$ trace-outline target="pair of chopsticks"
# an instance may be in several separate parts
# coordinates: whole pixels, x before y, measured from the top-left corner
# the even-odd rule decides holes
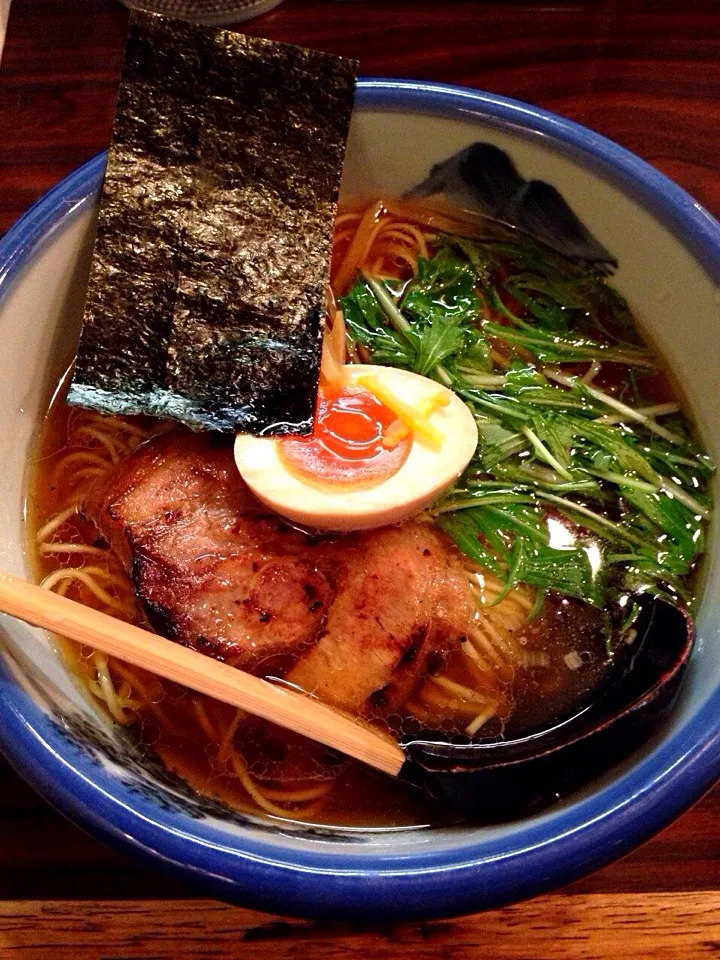
[[[354,719],[304,694],[279,686],[209,658],[202,654],[6,573],[0,573],[0,611],[25,622],[79,642],[162,677],[241,709],[341,752],[387,774],[398,776],[406,756],[396,742],[371,729],[360,720]]]

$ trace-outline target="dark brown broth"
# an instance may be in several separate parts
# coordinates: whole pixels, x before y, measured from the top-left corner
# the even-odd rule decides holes
[[[528,629],[522,642],[528,650],[545,651],[550,658],[550,666],[543,669],[518,669],[507,703],[507,712],[503,717],[505,733],[509,735],[548,720],[600,678],[605,666],[596,616],[573,601],[551,601],[542,619]],[[396,826],[437,822],[439,811],[416,792],[351,762],[331,763],[322,760],[314,764],[311,783],[332,776],[336,782],[328,799],[312,815],[313,822],[362,826]],[[217,761],[217,745],[202,740],[188,717],[191,708],[186,695],[176,687],[163,695],[159,705],[168,721],[162,725],[153,715],[143,716],[135,728],[141,744],[157,753],[169,768],[201,792],[209,794],[244,810],[254,806],[237,780],[223,771]],[[66,446],[71,409],[59,398],[48,413],[40,431],[38,454],[29,478],[28,505],[29,552],[38,580],[62,566],[83,566],[80,557],[42,556],[35,545],[35,532],[67,502],[67,491],[53,479],[56,465]],[[74,516],[64,523],[62,538],[78,542],[98,542],[96,530],[82,516]],[[63,641],[62,650],[73,670],[87,683],[93,673],[86,653],[78,645]],[[583,626],[583,649],[589,650],[593,662],[581,671],[570,671],[562,658],[578,645],[578,616]],[[238,737],[239,748],[253,773],[263,773],[257,766],[257,736],[243,738],[242,729]],[[448,674],[467,684],[472,683],[460,655],[448,664]],[[397,717],[395,725],[406,731],[419,728],[417,720]],[[80,585],[72,585],[67,595],[87,603],[89,599]],[[491,721],[484,733],[494,735],[501,731],[500,720]],[[317,748],[303,745],[304,754],[317,753]],[[102,558],[92,558],[92,564],[109,562]]]
[[[378,774],[358,764],[346,761],[341,764],[327,764],[320,777],[336,777],[333,790],[320,808],[313,812],[312,822],[333,825],[392,827],[428,824],[440,820],[439,811],[416,790]],[[190,708],[186,696],[175,686],[158,704],[171,722],[165,727],[160,725],[155,716],[144,716],[134,728],[141,748],[148,748],[161,757],[168,768],[202,793],[215,797],[239,809],[260,813],[236,778],[221,773],[218,766],[216,745],[198,739],[197,730],[188,720]],[[61,565],[56,556],[42,556],[34,539],[42,525],[60,510],[67,498],[67,491],[53,481],[55,468],[67,442],[68,420],[74,413],[64,402],[64,389],[45,417],[39,432],[36,456],[29,469],[26,499],[28,553],[34,577],[39,581],[61,566],[84,566],[79,557],[64,557]],[[83,684],[87,684],[93,674],[87,651],[78,644],[61,639],[58,646],[67,663]],[[94,527],[81,516],[74,516],[63,525],[63,540],[91,543],[98,538]],[[67,596],[86,603],[93,601],[81,587],[72,585]],[[291,808],[287,817],[294,818]]]
[[[550,601],[542,618],[525,631],[521,642],[527,649],[547,653],[551,664],[541,670],[519,668],[507,692],[506,709],[483,730],[485,735],[513,734],[551,719],[598,681],[606,668],[597,616],[575,601]],[[334,789],[320,807],[312,812],[312,822],[358,826],[401,826],[437,822],[441,813],[417,792],[354,763],[317,757],[319,749],[296,737],[291,759],[295,764],[300,756],[305,785],[333,777]],[[199,790],[242,809],[258,812],[237,779],[227,774],[218,762],[217,745],[199,737],[197,727],[190,721],[191,705],[185,692],[167,683],[158,707],[166,717],[163,724],[155,715],[143,715],[135,727],[139,743],[161,757],[168,768]],[[53,479],[58,459],[66,448],[69,418],[75,415],[65,404],[63,391],[44,419],[38,442],[38,454],[30,472],[27,501],[29,552],[38,580],[62,566],[83,567],[81,557],[41,556],[35,543],[36,531],[67,502],[68,492]],[[237,746],[253,774],[275,776],[279,765],[258,764],[259,743],[267,744],[267,731],[251,725],[237,735]],[[81,516],[73,516],[62,527],[62,539],[82,543],[99,542],[94,527]],[[61,647],[68,663],[86,684],[93,673],[87,651],[64,640]],[[589,651],[590,663],[580,671],[570,671],[563,658],[569,651],[578,649],[578,623],[581,627],[582,649]],[[447,664],[447,674],[466,684],[473,684],[462,655],[457,655]],[[416,718],[395,717],[393,726],[406,733],[421,728]],[[72,585],[67,595],[82,602],[92,602],[81,585]],[[109,563],[117,570],[116,561],[92,557],[92,564]],[[227,709],[226,719],[229,723],[233,710],[218,705],[219,710]],[[294,739],[283,733],[285,742]]]

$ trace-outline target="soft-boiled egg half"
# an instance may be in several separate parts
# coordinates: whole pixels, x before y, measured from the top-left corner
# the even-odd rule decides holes
[[[240,473],[254,494],[273,511],[303,526],[330,531],[347,531],[365,529],[401,521],[426,508],[460,476],[472,457],[478,442],[477,426],[468,408],[456,394],[426,377],[400,369],[363,364],[345,366],[341,383],[320,385],[313,434],[307,437],[265,438],[241,434],[235,440],[235,460]]]

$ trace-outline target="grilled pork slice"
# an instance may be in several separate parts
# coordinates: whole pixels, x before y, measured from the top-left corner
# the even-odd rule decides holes
[[[82,510],[93,520],[132,576],[137,595],[151,625],[161,634],[245,669],[257,669],[266,658],[296,653],[305,644],[313,644],[323,626],[332,588],[304,552],[307,538],[261,509],[238,476],[230,449],[188,432],[175,431],[146,443],[93,486]]]
[[[322,541],[291,528],[253,499],[237,472],[230,448],[185,431],[173,431],[143,445],[96,483],[83,504],[83,514],[92,519],[131,574],[138,597],[151,625],[161,634],[227,662],[258,673],[281,672],[294,660],[287,679],[333,704],[354,712],[386,713],[400,706],[431,668],[463,636],[472,613],[469,589],[456,552],[442,534],[427,524],[416,523]]]
[[[456,556],[442,536],[427,524],[416,523],[397,528],[388,527],[355,536],[352,541],[334,543],[330,555],[337,564],[338,589],[328,612],[327,625],[322,636],[289,673],[287,679],[326,702],[352,712],[388,713],[401,706],[419,683],[465,633],[473,612],[467,580]]]

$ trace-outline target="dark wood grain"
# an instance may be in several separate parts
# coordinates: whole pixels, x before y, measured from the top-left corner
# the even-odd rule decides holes
[[[567,115],[619,141],[678,180],[715,213],[720,212],[720,139],[712,134],[720,122],[720,18],[716,1],[694,0],[689,3],[609,0],[548,6],[536,2],[484,3],[477,0],[428,0],[337,3],[330,0],[288,0],[283,6],[243,27],[248,33],[305,44],[360,59],[365,74],[403,76],[466,84],[526,100]],[[127,14],[114,0],[14,0],[4,61],[0,108],[1,232],[56,180],[105,146],[110,134]]]
[[[193,891],[133,864],[94,841],[54,812],[0,762],[0,958],[19,955],[30,960],[105,957],[341,957],[372,954],[379,957],[564,958],[669,958],[720,957],[720,787],[678,821],[632,855],[554,895],[466,920],[369,932],[284,921],[191,898]],[[283,6],[243,28],[262,37],[299,43],[361,59],[364,74],[402,76],[465,84],[533,102],[580,121],[622,143],[670,175],[717,215],[720,207],[720,3],[706,0],[604,0],[560,3],[429,0],[338,3],[327,0],[287,0]],[[115,0],[14,0],[0,78],[0,234],[54,183],[106,146],[110,134],[127,14]]]
[[[717,957],[720,949],[720,915],[715,894],[697,893],[658,894],[644,902],[631,902],[622,894],[572,896],[556,895],[472,917],[447,922],[404,924],[376,930],[343,925],[281,920],[259,913],[207,901],[146,901],[129,910],[127,902],[0,902],[0,957],[21,956],[26,960],[94,960],[98,958],[144,958],[211,957],[216,960],[246,957],[255,960],[297,960],[300,956],[321,960],[361,960],[369,955],[378,960],[395,960],[400,956],[426,960],[442,956],[454,960],[637,960],[703,960]]]

